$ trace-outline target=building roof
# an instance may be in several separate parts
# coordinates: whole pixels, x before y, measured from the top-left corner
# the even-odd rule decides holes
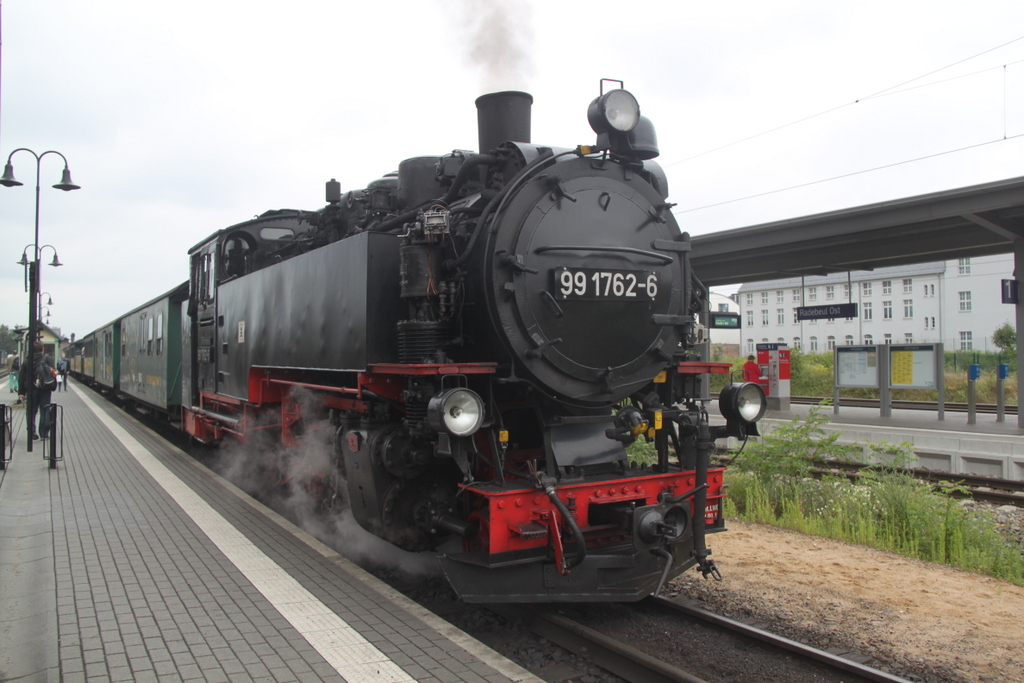
[[[698,277],[707,287],[804,275],[826,275],[830,273],[872,269],[941,260],[1013,252],[1015,241],[1024,239],[1024,177],[902,199],[693,237],[691,262]]]
[[[870,281],[938,274],[945,272],[946,268],[946,261],[933,262],[881,268],[870,271],[865,270],[837,273],[821,276],[795,277],[747,283],[740,286],[739,291],[744,292],[774,289],[797,288],[803,286],[816,286],[845,283],[849,280],[853,282]]]

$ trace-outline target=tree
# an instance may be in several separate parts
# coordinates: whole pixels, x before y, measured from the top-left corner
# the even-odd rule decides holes
[[[13,353],[17,347],[17,338],[9,327],[5,325],[0,325],[0,350],[4,355],[0,360],[6,358],[6,354]]]
[[[1014,327],[1007,323],[1005,323],[1000,327],[996,329],[992,337],[994,345],[1003,352],[1012,354],[1016,352],[1016,333]]]

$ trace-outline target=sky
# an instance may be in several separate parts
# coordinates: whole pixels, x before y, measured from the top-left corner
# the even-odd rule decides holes
[[[5,157],[17,148],[63,152],[79,190],[66,193],[50,188],[61,179],[62,159],[51,153],[40,162],[40,244],[54,246],[64,267],[42,269],[51,325],[79,337],[187,280],[187,250],[210,234],[272,208],[317,209],[324,205],[324,182],[335,177],[345,189],[357,189],[397,168],[402,159],[477,147],[475,97],[495,90],[522,89],[534,95],[532,142],[567,147],[594,142],[585,113],[603,78],[622,80],[656,128],[676,217],[684,230],[697,235],[1024,175],[1024,4],[1018,0],[825,2],[806,0],[715,3],[578,1],[396,0],[386,3],[202,0],[157,3],[120,0],[6,0],[0,8],[0,151]],[[35,159],[20,151],[11,159],[22,188],[0,187],[0,324],[25,325],[29,313],[20,253],[33,242]],[[52,261],[52,249],[43,247],[42,262]]]

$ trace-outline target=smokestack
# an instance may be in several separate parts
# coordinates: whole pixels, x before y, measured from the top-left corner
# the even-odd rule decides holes
[[[479,152],[487,153],[506,141],[529,143],[531,138],[531,110],[533,99],[530,94],[518,91],[504,91],[483,95],[477,99]]]

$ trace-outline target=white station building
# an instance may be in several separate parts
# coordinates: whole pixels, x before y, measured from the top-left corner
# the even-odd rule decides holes
[[[928,343],[943,343],[946,350],[998,351],[992,341],[993,332],[1004,324],[1015,325],[1015,307],[1001,303],[1001,280],[1013,278],[1014,258],[1011,253],[816,276],[795,277],[743,284],[736,295],[741,315],[741,355],[753,353],[758,343],[783,343],[810,353],[829,353],[838,345]],[[848,303],[857,304],[857,317],[798,321],[796,308]]]

